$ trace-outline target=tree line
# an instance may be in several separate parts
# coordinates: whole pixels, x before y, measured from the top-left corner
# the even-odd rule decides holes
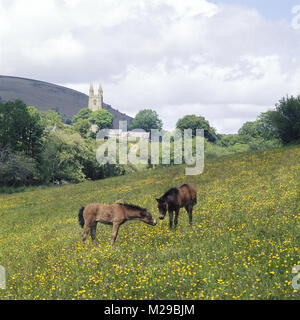
[[[92,124],[99,129],[112,128],[113,120],[113,115],[104,109],[92,112],[89,108],[83,108],[71,119],[65,119],[56,111],[52,110],[40,112],[34,107],[25,105],[20,99],[15,101],[0,102],[0,186],[38,185],[59,182],[79,182],[88,179],[100,179],[114,175],[120,175],[126,173],[129,168],[119,165],[101,165],[97,163],[95,156],[96,150],[99,145],[95,138],[96,132],[91,130]],[[216,155],[275,147],[300,142],[300,97],[287,96],[281,99],[274,109],[260,114],[255,121],[245,122],[236,134],[227,135],[219,134],[209,123],[205,118],[199,115],[186,115],[177,121],[176,128],[181,130],[192,129],[194,135],[197,129],[204,129],[205,144],[207,154]],[[129,130],[139,128],[148,132],[152,129],[162,130],[163,124],[156,111],[149,109],[144,109],[138,112],[129,126]]]

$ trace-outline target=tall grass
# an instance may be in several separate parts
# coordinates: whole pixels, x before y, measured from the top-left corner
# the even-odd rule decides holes
[[[300,263],[299,251],[300,183],[300,147],[291,147],[253,153],[228,155],[206,161],[204,173],[199,176],[184,176],[184,166],[174,166],[144,171],[94,182],[89,181],[76,185],[0,195],[0,264],[7,269],[7,289],[0,291],[0,299],[299,299],[299,292],[295,291],[291,284],[293,278],[292,267]],[[155,199],[169,188],[183,183],[193,183],[198,191],[198,203],[194,211],[194,227],[189,227],[187,214],[181,209],[177,230],[169,230],[167,218],[154,227],[138,222],[128,222],[122,225],[114,247],[110,247],[111,226],[98,225],[97,236],[100,247],[94,248],[89,238],[84,248],[79,245],[82,231],[77,222],[77,212],[80,207],[94,201],[108,203],[121,199],[148,208],[154,216],[158,216]]]

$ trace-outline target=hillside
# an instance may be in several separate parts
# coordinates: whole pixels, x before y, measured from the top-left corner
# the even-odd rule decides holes
[[[300,185],[300,146],[281,149],[245,154],[232,155],[206,161],[204,174],[197,176],[184,176],[184,166],[176,166],[141,172],[130,175],[62,187],[56,187],[9,195],[0,195],[0,263],[7,269],[7,290],[0,290],[0,299],[192,299],[298,299],[300,294],[291,287],[293,276],[292,267],[300,263],[299,249]],[[94,201],[108,203],[121,199],[148,208],[154,216],[158,216],[155,199],[170,187],[188,182],[194,184],[198,192],[198,202],[194,214],[194,226],[189,228],[187,214],[181,209],[177,231],[168,229],[168,219],[161,221],[154,228],[140,222],[128,222],[121,226],[115,246],[110,247],[111,227],[99,224],[97,231],[98,248],[94,248],[89,238],[84,249],[79,245],[82,231],[77,222],[77,214],[80,207]]]
[[[28,105],[34,106],[41,111],[46,111],[50,109],[58,110],[60,114],[70,118],[74,115],[79,112],[79,110],[88,106],[88,95],[82,93],[68,88],[45,82],[36,80],[16,77],[4,76],[0,75],[0,101],[7,101],[20,99]],[[108,104],[104,104],[104,108],[114,115],[114,128],[117,127],[119,120],[126,120],[130,122],[132,118],[114,109]]]

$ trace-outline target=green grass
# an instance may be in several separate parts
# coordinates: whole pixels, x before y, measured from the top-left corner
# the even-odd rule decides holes
[[[206,161],[204,173],[199,176],[184,176],[184,166],[175,166],[140,172],[131,175],[61,187],[37,190],[20,193],[0,195],[0,264],[7,269],[7,289],[0,291],[0,299],[299,299],[299,293],[293,289],[291,283],[293,278],[292,267],[300,263],[299,251],[300,183],[300,147],[290,147],[254,153],[232,155]],[[198,191],[198,203],[194,211],[194,226],[189,228],[187,213],[181,209],[177,231],[169,230],[167,218],[154,227],[138,222],[128,222],[121,226],[114,248],[110,246],[111,226],[99,225],[97,232],[99,247],[94,248],[89,238],[84,248],[80,246],[81,229],[76,221],[79,207],[94,201],[108,203],[121,199],[146,207],[154,216],[158,216],[155,199],[169,188],[183,183],[193,183]]]

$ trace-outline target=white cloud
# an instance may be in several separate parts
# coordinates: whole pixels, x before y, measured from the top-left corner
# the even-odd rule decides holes
[[[32,60],[38,65],[44,65],[51,68],[52,64],[56,62],[57,57],[60,57],[60,59],[65,59],[72,60],[76,63],[75,59],[81,57],[84,51],[84,49],[81,45],[77,40],[73,38],[72,34],[68,33],[63,34],[56,38],[51,38],[41,42],[38,45],[24,48],[23,50],[24,57],[28,60]]]
[[[236,131],[245,121],[255,119],[259,113],[273,107],[280,97],[287,94],[298,94],[300,87],[300,41],[300,30],[293,30],[288,22],[278,23],[267,21],[254,10],[234,6],[216,5],[204,0],[84,0],[20,0],[8,1],[0,0],[0,66],[1,74],[21,76],[62,84],[88,93],[89,82],[102,83],[106,102],[124,112],[134,115],[140,108],[149,107],[156,109],[162,117],[166,128],[172,128],[181,115],[194,113],[203,115],[221,132],[227,133]]]

